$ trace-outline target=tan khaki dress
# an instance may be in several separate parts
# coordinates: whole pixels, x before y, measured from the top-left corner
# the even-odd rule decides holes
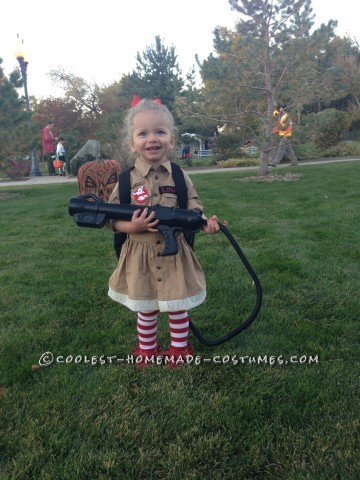
[[[178,254],[169,256],[158,256],[164,247],[164,241],[161,233],[143,232],[145,233],[130,234],[122,248],[118,264],[109,281],[109,296],[114,300],[126,306],[133,311],[167,311],[188,310],[195,307],[203,302],[206,296],[206,287],[204,274],[198,261],[182,234],[177,235]],[[171,174],[171,162],[165,162],[155,168],[137,159],[130,175],[132,204],[142,206],[153,206],[157,204],[171,207],[178,206],[176,193],[169,193],[174,191],[174,181]],[[184,171],[184,175],[188,190],[188,208],[202,210],[202,205],[188,175]],[[119,203],[119,185],[117,184],[109,199],[109,203]],[[109,225],[112,229],[114,221],[109,221]]]

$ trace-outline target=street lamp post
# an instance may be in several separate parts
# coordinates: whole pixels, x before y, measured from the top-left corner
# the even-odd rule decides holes
[[[18,37],[18,47],[15,55],[19,63],[21,73],[23,81],[26,107],[26,110],[29,116],[30,131],[32,126],[32,122],[30,114],[30,108],[28,92],[27,81],[27,72],[28,62],[25,57],[23,46],[23,41],[19,45],[19,34]],[[35,148],[33,148],[31,152],[31,167],[30,176],[40,176],[42,175],[40,171],[36,156]]]

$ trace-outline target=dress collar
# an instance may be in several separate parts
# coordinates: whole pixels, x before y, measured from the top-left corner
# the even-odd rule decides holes
[[[149,173],[151,171],[163,170],[164,169],[171,173],[171,166],[170,161],[166,161],[155,167],[149,164],[138,158],[137,158],[135,162],[135,167],[143,177],[146,177]]]

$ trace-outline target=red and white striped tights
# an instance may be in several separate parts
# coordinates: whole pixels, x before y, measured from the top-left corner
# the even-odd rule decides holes
[[[137,329],[139,340],[139,345],[141,349],[148,350],[156,348],[157,344],[157,321],[159,310],[151,312],[138,312]],[[171,346],[177,348],[182,348],[186,347],[188,343],[189,323],[189,318],[186,310],[180,310],[182,311],[168,312],[171,338]]]

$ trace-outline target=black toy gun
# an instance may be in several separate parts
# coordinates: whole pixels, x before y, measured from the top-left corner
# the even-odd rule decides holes
[[[163,234],[165,243],[161,256],[175,255],[178,251],[175,233],[185,230],[195,232],[208,222],[202,218],[202,213],[197,210],[180,209],[173,207],[165,207],[158,205],[152,207],[148,207],[124,204],[115,204],[107,203],[95,195],[89,194],[70,199],[69,208],[69,214],[73,216],[78,226],[92,228],[100,228],[104,227],[108,219],[131,221],[133,215],[136,210],[142,211],[146,208],[148,208],[147,217],[154,211],[155,213],[154,220],[160,220],[156,227]]]

